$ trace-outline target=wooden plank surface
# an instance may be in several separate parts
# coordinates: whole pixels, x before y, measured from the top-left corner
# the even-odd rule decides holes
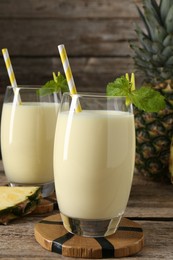
[[[25,1],[21,0],[15,0],[15,4],[13,5],[14,0],[1,0],[0,17],[7,18],[16,18],[20,19],[26,17],[30,19],[43,17],[48,18],[52,18],[56,17],[68,19],[72,18],[77,19],[75,18],[88,17],[88,18],[95,17],[100,17],[98,18],[106,17],[110,18],[111,17],[137,17],[136,9],[134,9],[134,4],[141,4],[141,0],[120,0],[122,1],[114,0],[73,0],[75,1],[67,0],[48,0],[50,1],[44,0],[29,0]],[[128,7],[128,12],[126,11]]]
[[[1,36],[0,49],[7,47],[10,53],[18,84],[42,84],[49,80],[53,71],[62,70],[57,45],[63,43],[65,43],[69,58],[72,58],[72,67],[76,82],[81,91],[102,92],[106,83],[118,76],[127,72],[132,72],[133,68],[132,52],[128,45],[130,40],[136,41],[136,36],[134,31],[135,27],[134,23],[139,23],[139,16],[136,9],[135,4],[141,4],[141,0],[124,0],[120,1],[114,0],[77,0],[73,1],[55,0],[30,0],[26,1],[20,0],[0,0],[0,32]],[[0,55],[0,93],[4,94],[5,88],[9,81],[1,53]]]
[[[173,221],[173,185],[169,183],[168,184],[164,183],[155,182],[150,179],[140,175],[141,174],[135,174],[134,176],[132,189],[131,192],[127,210],[126,211],[125,216],[138,219],[152,219],[159,220],[163,218],[166,221]]]
[[[142,251],[138,255],[129,258],[133,260],[142,259],[146,260],[150,259],[154,260],[163,259],[172,259],[173,254],[172,241],[173,237],[172,233],[173,227],[173,202],[172,198],[173,194],[173,186],[170,184],[157,183],[143,177],[135,174],[129,202],[125,215],[131,218],[142,226],[144,231],[145,245]],[[43,249],[35,240],[34,235],[34,227],[41,219],[45,218],[46,214],[42,215],[30,215],[12,222],[7,226],[0,226],[0,259],[7,260],[15,260],[22,259],[27,260],[31,259],[36,260],[57,259],[75,259],[73,258],[66,258]],[[6,180],[3,170],[2,163],[0,160],[0,180],[1,186]],[[125,260],[129,259],[128,257],[124,257]],[[58,211],[54,211],[55,215]]]
[[[5,227],[0,225],[0,230],[1,234],[0,239],[0,258],[4,260],[9,260],[30,259],[38,259],[42,260],[53,259],[75,259],[73,258],[66,258],[56,254],[48,251],[44,249],[35,241],[34,234],[34,226],[40,219],[40,217],[28,217],[24,219],[16,221],[12,224]],[[145,239],[145,245],[142,251],[138,255],[130,257],[131,260],[143,259],[147,260],[150,259],[155,260],[162,259],[171,260],[173,255],[172,240],[172,236],[173,222],[141,221],[136,221],[143,227]],[[122,259],[130,259],[126,257]]]
[[[70,61],[78,91],[100,92],[105,93],[107,83],[114,80],[118,76],[127,71],[132,71],[133,67],[133,61],[129,58],[122,60],[118,57],[112,58],[96,58],[98,57],[78,58],[74,57],[69,59]],[[13,58],[13,65],[18,83],[19,85],[26,84],[34,84],[39,85],[44,83],[52,78],[52,72],[55,71],[55,72],[60,71],[64,74],[61,62],[59,57],[51,58],[40,58],[40,57],[36,59],[31,57],[26,59],[21,57],[19,58]],[[9,85],[9,81],[5,66],[3,61],[0,61],[1,72],[0,83],[1,87],[0,89],[0,93],[4,93],[6,85]]]
[[[135,40],[135,36],[134,27],[130,19],[125,20],[116,18],[112,18],[108,19],[86,18],[70,20],[68,19],[63,20],[58,18],[56,19],[24,19],[23,20],[17,19],[9,20],[11,19],[0,19],[0,30],[2,37],[1,36],[0,48],[7,47],[10,51],[11,56],[44,56],[58,55],[57,46],[58,44],[65,43],[69,56],[80,56],[84,57],[89,56],[109,57],[116,56],[126,56],[131,54],[131,51],[129,47],[129,41]]]

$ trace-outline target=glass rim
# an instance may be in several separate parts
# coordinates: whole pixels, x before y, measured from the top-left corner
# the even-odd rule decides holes
[[[126,96],[110,96],[105,94],[107,93],[103,93],[89,92],[79,92],[75,94],[71,94],[70,92],[65,92],[64,91],[63,96],[67,96],[65,95],[69,96],[74,97],[94,97],[98,98],[96,97],[101,98],[111,98],[118,99],[123,98],[121,99],[126,99]]]
[[[44,85],[38,85],[32,84],[34,85],[17,85],[17,89],[20,89],[18,90],[22,89],[33,90],[31,89],[35,90],[33,89],[39,89]],[[8,89],[12,89],[14,88],[10,85],[8,85],[7,87]]]

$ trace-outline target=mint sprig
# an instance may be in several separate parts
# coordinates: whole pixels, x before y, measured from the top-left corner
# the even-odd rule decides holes
[[[69,90],[68,91],[68,86],[66,78],[59,72],[58,72],[57,76],[53,71],[53,80],[51,80],[46,83],[39,89],[38,93],[40,96],[44,96],[54,93],[54,92],[57,93],[61,91],[62,93],[64,92],[68,92]]]
[[[141,88],[137,89],[132,89],[132,84],[126,77],[122,76],[121,77],[116,79],[114,82],[108,83],[106,90],[107,95],[110,96],[125,96],[127,101],[126,104],[133,103],[137,108],[146,112],[158,112],[163,109],[164,109],[166,105],[165,101],[165,97],[155,90],[149,86],[142,86]]]

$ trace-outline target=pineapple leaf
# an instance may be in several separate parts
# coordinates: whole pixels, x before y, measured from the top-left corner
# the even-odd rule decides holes
[[[136,30],[135,30],[138,37],[139,41],[141,44],[146,50],[146,51],[151,52],[152,52],[152,43],[150,39],[148,37],[141,29],[137,24],[136,26]]]
[[[151,56],[149,52],[148,52],[144,49],[140,48],[134,44],[131,44],[131,48],[135,51],[136,55],[141,57],[142,60],[149,62],[151,60]]]
[[[167,58],[165,58],[165,56],[158,54],[154,54],[152,58],[152,62],[155,66],[160,67],[158,66],[162,67],[165,62],[166,62]]]
[[[164,56],[166,60],[172,55],[173,51],[173,46],[166,46],[168,47],[164,48],[163,53],[162,51],[161,55]]]
[[[160,13],[160,9],[158,3],[157,4],[156,0],[151,0],[151,3],[155,11],[156,12],[160,22],[162,22],[161,14]]]
[[[147,70],[145,71],[148,76],[153,79],[158,76],[158,72],[154,70],[156,69],[153,67],[149,70]]]
[[[143,4],[143,10],[141,7],[137,7],[138,12],[143,23],[145,28],[136,25],[135,31],[138,39],[138,43],[130,44],[131,49],[135,52],[133,57],[136,68],[144,73],[146,82],[151,82],[155,84],[162,82],[166,79],[173,79],[173,69],[172,71],[173,61],[173,25],[173,0],[141,0]]]
[[[165,64],[168,65],[172,66],[173,64],[173,56],[172,56],[170,57],[169,57]]]
[[[161,16],[163,23],[165,23],[165,20],[170,9],[172,5],[173,5],[172,0],[168,0],[164,1],[166,0],[161,0],[160,3],[160,7],[159,5]]]
[[[159,13],[159,8],[155,0],[144,0],[144,9],[149,10],[150,10],[150,12],[155,19],[156,19],[158,23],[163,25],[162,22],[161,17]]]
[[[134,57],[135,64],[146,69],[150,69],[148,68],[152,69],[153,67],[152,63],[149,63],[142,60],[141,57],[136,57],[138,56]]]
[[[144,24],[149,38],[151,39],[151,35],[150,28],[149,27],[146,19],[140,8],[137,6],[137,9],[140,16]]]
[[[165,38],[167,34],[164,28],[159,26],[158,25],[155,29],[154,27],[153,34],[153,40],[156,41],[160,42],[162,45],[162,43]]]
[[[148,52],[151,53],[153,52],[153,49],[151,40],[150,40],[146,38],[144,38],[143,41],[143,45]]]
[[[173,33],[173,5],[172,5],[169,10],[166,17],[165,22],[166,29],[168,33]]]
[[[157,41],[161,43],[162,43],[165,38],[167,34],[166,31],[163,26],[161,26],[156,18],[156,17],[153,16],[152,12],[149,12],[151,11],[147,9],[146,11],[145,9],[145,13],[149,28],[150,28],[151,36],[151,40],[153,41]]]
[[[164,47],[168,46],[173,45],[173,35],[172,34],[168,34],[165,38],[163,42],[163,46],[166,46]]]
[[[153,42],[152,45],[152,50],[154,54],[159,53],[162,51],[163,47],[163,45],[161,43],[157,42]]]
[[[166,80],[172,77],[172,70],[164,69],[163,69],[161,73],[160,72],[160,76],[164,79],[162,80]]]

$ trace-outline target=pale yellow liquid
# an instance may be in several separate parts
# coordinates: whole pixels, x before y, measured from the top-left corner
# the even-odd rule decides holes
[[[53,148],[55,129],[57,116],[59,105],[54,103],[25,103],[12,107],[12,103],[6,103],[3,107],[1,126],[1,139],[3,162],[7,178],[10,182],[31,184],[34,183],[45,183],[53,181]]]
[[[110,219],[122,215],[126,207],[130,191],[134,169],[135,147],[135,141],[134,118],[132,114],[120,112],[94,111],[83,111],[70,116],[65,111],[59,114],[57,123],[54,147],[54,175],[57,197],[60,210],[64,215],[75,218],[92,219]]]

